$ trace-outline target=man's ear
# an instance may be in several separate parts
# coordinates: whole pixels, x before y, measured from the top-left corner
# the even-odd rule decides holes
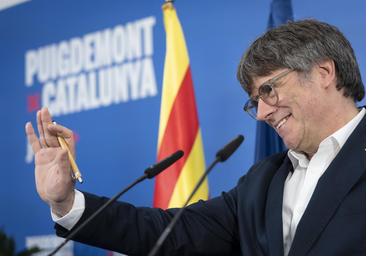
[[[317,70],[319,73],[322,87],[326,89],[330,86],[332,85],[336,85],[336,83],[337,77],[336,77],[334,61],[332,60],[326,60],[317,65]]]

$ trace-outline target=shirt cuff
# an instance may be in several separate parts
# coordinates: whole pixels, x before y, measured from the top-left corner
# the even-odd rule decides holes
[[[71,230],[79,220],[81,217],[85,209],[85,199],[84,194],[77,190],[75,190],[75,198],[73,206],[69,213],[62,217],[57,216],[55,213],[54,214],[51,207],[51,212],[52,220],[61,226],[68,230]]]

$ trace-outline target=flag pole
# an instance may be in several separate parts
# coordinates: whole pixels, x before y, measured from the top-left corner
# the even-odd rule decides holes
[[[162,7],[163,10],[168,9],[174,9],[174,8],[173,4],[174,0],[165,0],[166,4],[165,3]]]

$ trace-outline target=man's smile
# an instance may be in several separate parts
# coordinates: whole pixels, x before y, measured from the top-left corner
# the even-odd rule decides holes
[[[274,125],[273,125],[276,130],[278,130],[288,119],[291,115],[291,114],[287,116],[282,119],[278,124]]]

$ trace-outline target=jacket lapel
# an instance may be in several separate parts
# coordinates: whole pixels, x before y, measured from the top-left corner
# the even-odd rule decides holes
[[[364,117],[349,138],[336,157],[319,180],[312,197],[304,214],[298,226],[289,254],[289,256],[294,255],[298,256],[305,255],[309,250],[323,230],[341,203],[344,198],[349,192],[364,172],[366,168],[366,117]]]
[[[268,240],[270,255],[275,255],[275,256],[284,254],[283,243],[283,235],[282,212],[282,205],[283,197],[284,183],[287,177],[289,172],[293,170],[293,167],[288,157],[286,157],[284,162],[278,170],[274,176],[269,188],[267,197],[265,217]]]

